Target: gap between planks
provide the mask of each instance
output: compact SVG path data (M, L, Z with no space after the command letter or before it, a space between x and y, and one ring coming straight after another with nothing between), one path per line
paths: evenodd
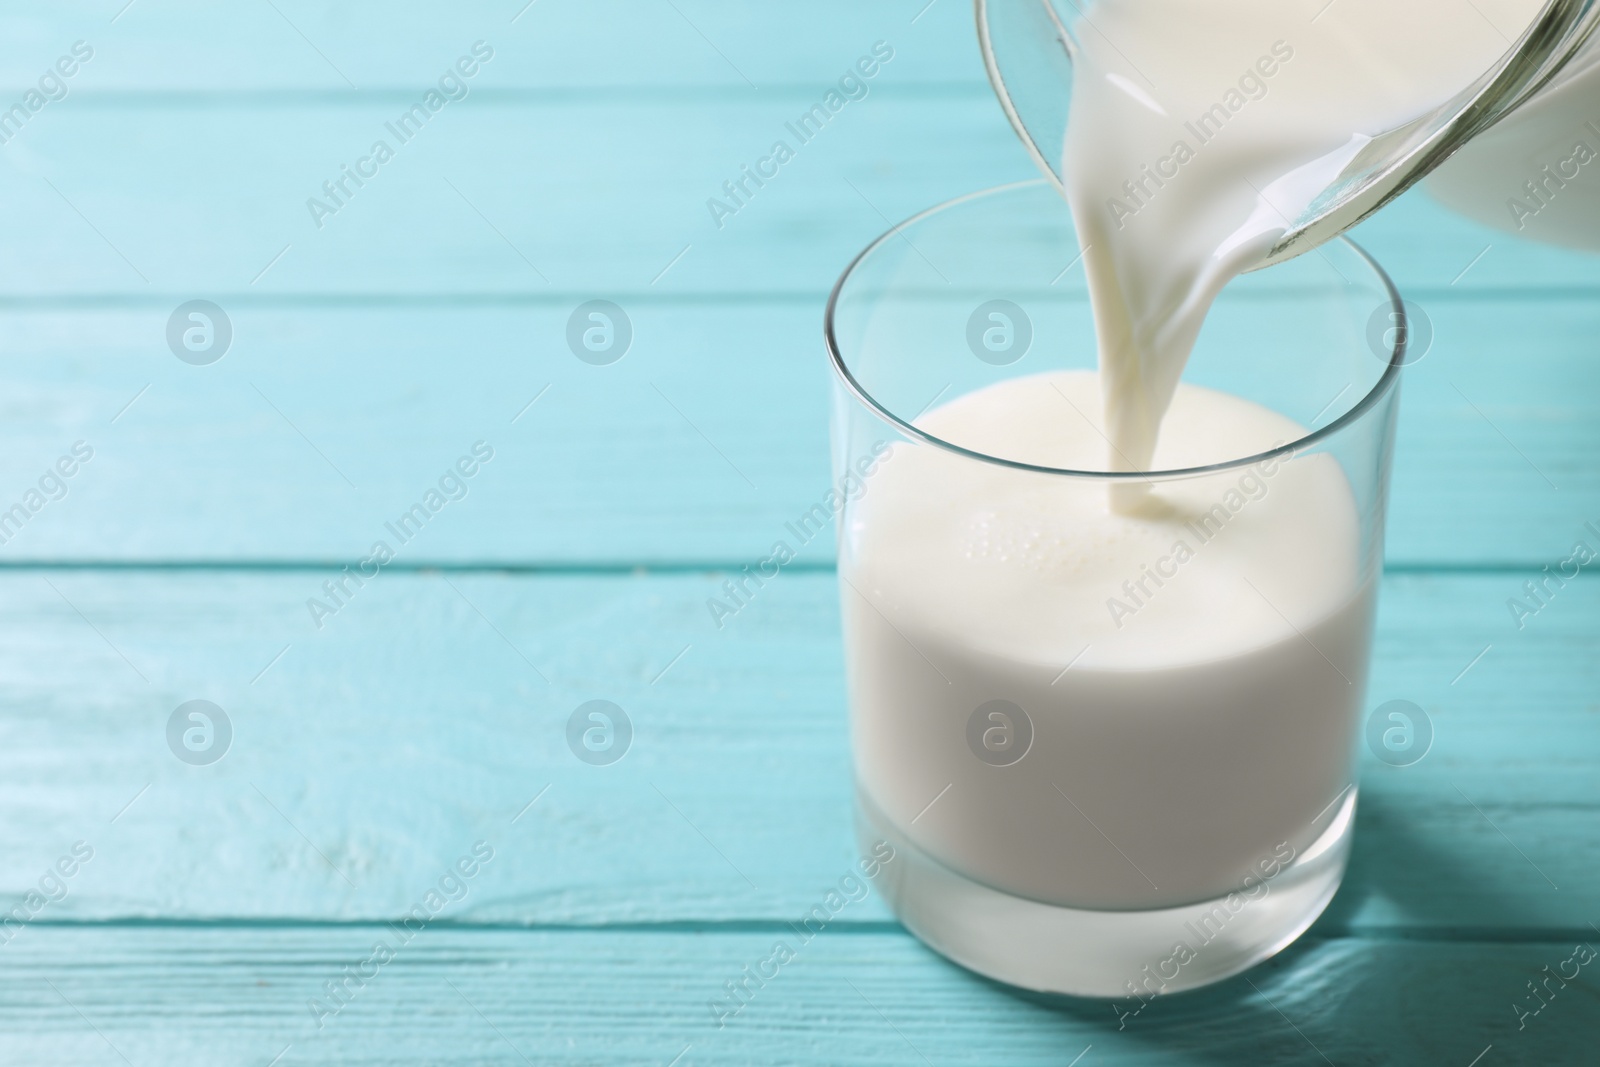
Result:
M385 565L385 573L506 574L537 576L665 576L733 573L757 561L753 558L738 560L521 562L503 561L396 561ZM318 573L338 570L351 563L352 559L288 560L0 560L0 572L116 572L152 573L169 572ZM1542 568L1560 561L1552 559L1548 563L1446 562L1400 561L1384 565L1385 576L1436 575L1512 575L1541 573ZM837 570L832 560L795 561L784 566L784 573L832 574Z
M1451 926L1433 927L1382 925L1316 929L1296 939L1297 945L1354 941L1391 943L1506 944L1567 944L1593 937L1594 930L1588 926L1507 928ZM774 919L685 920L594 922L480 922L434 919L428 928L466 933L612 933L673 935L690 934L724 934L733 935L793 932L790 921ZM381 930L400 917L391 920L377 919L132 917L82 920L62 919L34 920L29 926L62 930L133 929L204 930ZM834 920L824 933L855 936L897 934L912 936L899 921L891 920Z

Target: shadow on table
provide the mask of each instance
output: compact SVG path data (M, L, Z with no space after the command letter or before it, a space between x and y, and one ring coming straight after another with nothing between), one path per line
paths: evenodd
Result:
M1515 1004L1529 1004L1527 982L1570 957L1571 940L1530 940L1514 936L1520 924L1537 924L1526 893L1518 895L1498 871L1498 856L1452 854L1418 831L1402 801L1363 795L1351 866L1337 899L1307 935L1277 956L1245 973L1206 989L1152 999L1142 1007L1132 997L1116 1002L1034 994L983 980L995 990L1045 1009L1067 1025L1062 1064L1092 1042L1101 1063L1334 1064L1443 1063L1466 1067L1492 1043L1494 1064L1599 1062L1595 1035L1600 1032L1600 960L1519 1029ZM1458 938L1429 920L1436 893L1452 897L1451 914L1497 916L1496 931ZM1373 896L1382 896L1399 916L1394 925L1351 934L1351 923Z

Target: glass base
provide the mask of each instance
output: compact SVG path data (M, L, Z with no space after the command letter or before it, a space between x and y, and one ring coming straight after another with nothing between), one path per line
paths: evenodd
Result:
M948 868L905 839L858 788L858 840L866 856L877 841L887 841L896 851L877 881L897 916L914 935L949 959L984 976L1029 990L1089 997L1150 997L1201 987L1232 976L1279 952L1305 931L1323 911L1339 887L1348 859L1357 791L1351 789L1325 831L1276 875L1249 890L1209 901L1158 910L1114 911L1077 909L1030 900L984 885Z

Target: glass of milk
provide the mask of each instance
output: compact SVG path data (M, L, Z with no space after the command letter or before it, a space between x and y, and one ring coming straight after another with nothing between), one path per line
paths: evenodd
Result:
M1275 953L1308 928L1336 891L1347 859L1357 791L1355 749L1364 703L1405 328L1403 307L1386 275L1354 245L1340 240L1272 270L1235 278L1209 313L1159 436L1151 471L1130 472L1109 457L1089 300L1070 214L1041 180L970 195L917 216L872 243L842 276L827 307L826 340L834 367L833 458L841 494L838 564L862 841L889 840L898 858L884 869L889 898L906 926L941 953L982 974L1033 990L1143 1000L1223 979Z

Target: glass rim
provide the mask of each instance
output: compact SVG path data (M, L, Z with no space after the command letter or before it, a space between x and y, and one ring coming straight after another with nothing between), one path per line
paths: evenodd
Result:
M1148 471L1091 471L1047 466L1008 459L969 449L924 431L890 411L859 382L846 364L834 327L840 295L853 274L871 253L914 223L967 202L1030 187L1049 187L1047 179L1033 178L966 193L917 212L878 236L857 254L845 268L831 290L824 313L824 337L829 359L836 375L857 400L878 417L903 434L961 457L1020 471L1113 482L1134 483L1187 478L1219 473L1289 457L1336 435L1359 421L1397 384L1410 336L1404 302L1390 276L1366 250L1345 235L1336 240L1351 249L1371 270L1388 294L1393 322L1399 326L1387 366L1369 391L1339 418L1295 440L1255 454L1200 466Z

